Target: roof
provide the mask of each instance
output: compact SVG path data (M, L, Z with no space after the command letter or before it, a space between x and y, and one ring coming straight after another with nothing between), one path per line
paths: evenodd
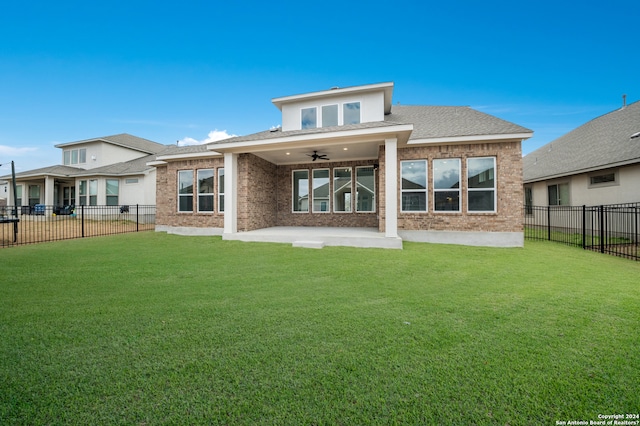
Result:
M65 143L54 145L58 148L62 148L70 146L95 142L104 142L123 147L151 154L155 154L163 151L166 147L165 145L128 134L124 133L122 134L94 138L72 142Z
M295 136L319 134L341 131L387 127L408 124L412 124L414 129L409 139L414 140L429 138L453 137L531 133L532 131L526 128L465 106L404 106L394 105L390 114L386 115L384 122L369 122L349 125L293 130L284 132L277 129L260 132L244 136L239 136L210 143L209 146L221 145L238 142L266 140L290 136Z
M15 175L16 179L21 178L36 176L41 176L45 175L54 176L70 176L80 172L84 171L84 169L69 166L59 165L53 165L55 166L50 166L16 173ZM8 175L0 177L2 179L12 179L12 175Z
M532 133L532 130L473 109L467 106L408 106L394 105L389 115L385 116L385 121L389 122L410 123L415 127L409 140L414 140L435 138L475 136L504 135L511 134Z
M640 137L631 137L640 131L640 100L621 108L596 118L530 153L523 158L523 165L524 181L529 182L554 178L620 166L627 164L640 163Z

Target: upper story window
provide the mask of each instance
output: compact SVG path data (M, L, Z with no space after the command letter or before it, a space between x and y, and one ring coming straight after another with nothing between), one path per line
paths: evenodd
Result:
M360 111L360 102L352 102L350 103L345 103L343 106L343 125L354 124L358 124L361 122Z
M303 108L301 111L301 119L302 129L313 128L317 128L317 110L316 106L311 108Z
M63 153L64 161L64 165L82 164L86 163L86 151L85 147L80 149L66 150Z
M307 129L321 127L328 127L344 125L357 124L361 123L361 102L350 102L341 104L331 104L318 107L301 108L301 129Z
M338 125L338 104L332 105L326 105L321 108L322 112L322 127L329 127Z

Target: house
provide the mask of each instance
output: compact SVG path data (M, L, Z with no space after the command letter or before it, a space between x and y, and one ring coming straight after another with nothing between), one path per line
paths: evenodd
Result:
M531 130L467 107L392 105L393 82L388 82L273 98L272 103L282 112L282 126L250 135L235 137L205 145L180 148L158 155L152 164L157 168L156 230L187 234L222 235L224 239L241 240L260 230L284 227L302 227L307 230L332 228L374 230L392 247L401 248L402 240L496 246L523 246L522 159L521 142L533 135Z
M133 204L148 205L155 205L156 185L156 168L147 165L158 153L167 150L167 146L128 134L121 134L96 138L54 145L62 150L62 164L16 173L16 200L10 199L8 204L22 207L21 212L30 212L37 203L55 207L46 211L50 213L69 206L82 205L92 206L101 205L109 205L113 206ZM11 181L11 175L1 178Z
M523 175L526 205L551 206L560 205L587 206L636 202L640 201L640 113L640 100L596 118L525 156L523 160Z

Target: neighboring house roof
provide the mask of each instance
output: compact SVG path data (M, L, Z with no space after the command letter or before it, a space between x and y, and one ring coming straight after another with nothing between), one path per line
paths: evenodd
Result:
M20 178L24 178L40 176L46 176L44 175L52 176L67 177L84 171L84 169L69 166L59 165L50 166L16 173L16 179ZM0 177L3 179L12 179L12 175L9 175Z
M596 118L553 141L530 153L523 158L524 183L561 177L569 175L620 166L627 164L640 163L640 100L622 108Z
M153 167L147 165L147 163L154 161L158 155L154 154L124 162L116 163L96 168L86 170L82 169L80 172L74 173L74 176L84 176L105 175L109 175L113 176L118 175L129 175L142 174L149 170L153 169Z
M151 154L156 154L166 149L166 145L155 142L128 134L124 133L123 134L94 138L78 141L59 144L55 145L55 147L60 148L93 142L104 142Z

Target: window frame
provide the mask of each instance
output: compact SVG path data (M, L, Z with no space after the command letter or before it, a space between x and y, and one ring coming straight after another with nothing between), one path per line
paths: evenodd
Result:
M301 129L313 129L318 128L318 121L319 123L318 114L318 109L317 105L312 107L304 107L300 109L300 119ZM313 111L314 118L313 125L309 124L310 125L305 125L305 111Z
M97 206L98 196L98 180L96 179L92 179L88 180L88 196L89 206Z
M494 214L497 213L497 158L494 156L487 156L483 157L471 157L467 158L466 166L467 176L467 207L467 213L472 214L483 214L490 213ZM493 180L493 186L491 187L472 188L470 182L471 176L469 176L470 162L481 160L485 160L490 158L493 162L493 168L492 166L493 174L488 178ZM470 210L470 194L474 192L493 192L493 210ZM475 176L480 176L479 174Z
M355 213L376 213L377 208L376 189L376 168L372 165L365 166L356 166L355 177ZM367 210L360 210L360 193L358 184L359 182L359 171L364 169L370 169L372 172L372 182L373 186L372 190L371 205L371 209ZM366 187L364 184L360 186Z
M80 180L78 183L78 193L79 205L83 206L87 205L88 195L88 181L86 180Z
M198 169L196 173L196 178L197 186L196 190L197 194L197 209L198 213L215 213L215 207L214 203L215 199L215 169L211 168L205 169ZM202 192L201 183L202 179L200 175L206 173L204 172L210 173L210 176L205 177L204 179L211 179L211 192ZM210 199L211 208L204 210L201 207L202 202L200 201L203 199Z
M570 187L569 182L556 182L558 183L548 184L547 187L547 196L548 206L567 206L571 205L571 198ZM561 187L566 187L566 191L567 197L566 203L562 203L561 190L560 192ZM551 202L551 197L550 190L553 186L556 188L556 198L553 205Z
M353 180L354 176L353 171L353 167L349 166L337 167L333 168L332 179L332 191L331 195L332 199L332 212L340 214L347 213L353 213L354 209L353 208ZM343 185L336 189L336 179L341 178L336 176L336 172L341 171L349 171L349 192L343 191L339 191L346 186ZM336 206L340 205L344 205L345 210L336 210ZM339 203L336 200L337 194L343 194ZM348 193L348 197L344 196ZM349 199L347 203L346 197Z
M318 127L330 127L339 126L340 124L339 120L340 114L340 108L339 104L335 103L336 104L331 104L321 105L319 109L321 110L319 122L320 120L320 126ZM325 109L331 107L335 107L335 124L325 124Z
M105 204L108 206L119 206L119 179L106 179L105 182L106 186L105 195ZM115 182L115 186L117 190L117 194L109 194L110 188L110 181L113 189L113 182ZM113 203L114 199L115 197L115 203Z
M310 176L309 169L296 169L292 171L292 185L291 196L292 206L291 211L295 214L304 214L309 213L311 209L309 208L311 194L310 189ZM306 173L307 189L307 204L306 209L296 209L296 206L299 206L300 198L300 184L296 185L296 173L302 173L302 172ZM298 193L296 196L296 187L298 189Z
M342 103L342 125L358 124L362 123L362 102L360 101L353 101L349 102L346 102ZM358 104L358 109L357 107L358 114L358 118L357 122L350 122L348 123L346 119L347 117L347 105L351 105L352 104Z
M438 213L462 213L462 199L461 195L462 189L462 159L457 157L451 158L438 158L432 160L432 172L433 194L433 212ZM457 188L437 188L436 169L437 171L436 162L447 162L449 161L457 161L457 170L458 184ZM439 204L436 199L437 194L441 194L443 193L457 193L458 208L454 210L443 210L438 208Z
M312 209L311 209L313 213L320 213L322 214L331 213L331 209L332 205L331 201L332 197L331 176L331 168L318 168L316 169L312 169L311 176L311 187L312 191L311 195L312 201ZM327 186L327 191L326 210L321 210L323 209L316 210L316 189L317 189L325 185ZM327 173L326 180L326 184L323 184L317 187L315 183L316 179L326 179L322 177L318 178L316 176L316 172L326 172Z
M411 159L409 160L404 160L400 161L400 211L403 213L426 213L429 211L428 196L428 173L429 167L427 159ZM420 188L420 189L411 188L407 189L403 188L403 164L410 163L418 163L416 162L424 163L425 171L424 177L425 185L424 189ZM403 201L405 194L413 194L416 193L424 193L424 210L405 210L405 204Z
M194 176L195 178L194 170L178 170L177 175L177 209L178 213L193 213L194 195ZM181 176L191 173L191 193L182 193L181 190L180 185L182 181ZM189 197L191 201L190 203L191 209L189 210L182 210L182 199L186 197L187 202L186 206L190 205L189 204ZM186 178L183 182L186 183Z
M218 193L218 213L224 213L225 191L225 185L224 168L220 166L217 170Z
M619 186L619 177L618 170L610 170L608 171L601 171L592 173L588 175L588 189L607 187L614 186ZM605 181L598 182L594 182L594 179L596 179L612 175L613 179Z

